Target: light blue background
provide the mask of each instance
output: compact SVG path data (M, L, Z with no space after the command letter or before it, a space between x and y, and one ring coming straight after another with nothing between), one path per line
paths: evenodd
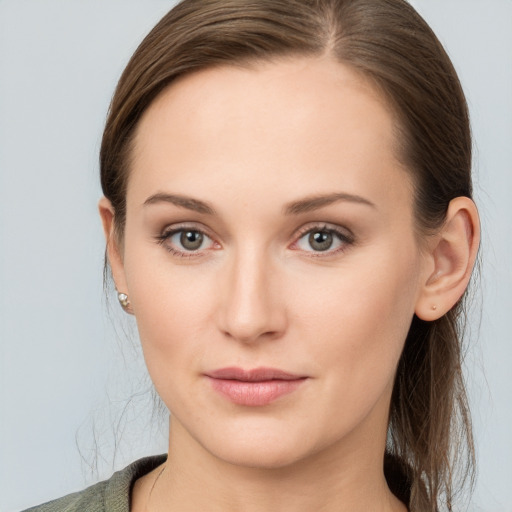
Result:
M133 393L150 387L141 365L136 342L128 341L124 332L134 328L113 303L110 314L102 294L103 239L95 205L100 195L97 158L103 122L117 78L142 37L175 2L159 0L0 0L0 512L11 512L82 488L95 478L78 453L93 465L97 449L97 476L104 478L111 473L116 430L124 432L113 467L119 468L136 457L165 450L165 427L150 418L152 394ZM512 512L512 336L508 325L512 312L512 0L417 0L413 2L443 41L459 72L469 100L475 139L475 184L483 225L483 280L476 311L482 298L481 326L474 320L467 359L467 369L480 467L471 511Z

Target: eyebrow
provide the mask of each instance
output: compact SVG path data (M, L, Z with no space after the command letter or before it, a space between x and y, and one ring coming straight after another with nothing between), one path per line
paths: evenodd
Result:
M200 213L210 215L215 215L215 211L213 207L207 203L187 196L163 193L156 193L145 200L143 205L147 206L159 203L170 203L176 206L194 211Z
M304 199L289 203L285 206L284 211L286 215L296 215L313 211L337 202L343 201L366 205L376 209L376 205L367 199L360 196L346 193L331 193L333 194L311 196Z
M333 193L325 195L317 195L289 203L284 208L285 215L296 215L313 211L337 202L343 201L366 205L376 209L375 204L368 200L360 196L346 193ZM203 214L210 215L216 215L214 208L209 203L186 196L159 192L146 199L143 205L147 206L160 203L168 203Z

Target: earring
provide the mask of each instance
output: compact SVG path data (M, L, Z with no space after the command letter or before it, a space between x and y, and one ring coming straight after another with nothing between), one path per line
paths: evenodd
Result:
M432 308L432 310L436 311L437 309L437 305L433 305Z
M128 298L127 294L119 292L118 293L118 300L122 308L127 312L129 312L128 310L130 306L130 302Z

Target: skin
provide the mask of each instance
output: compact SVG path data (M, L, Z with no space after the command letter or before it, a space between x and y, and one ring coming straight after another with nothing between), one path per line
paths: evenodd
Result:
M451 308L466 287L478 244L478 219L473 203L464 197L452 201L443 230L427 240L419 240L413 214L413 186L408 171L401 166L395 152L394 117L379 94L355 72L327 57L283 60L244 68L227 66L204 70L179 79L151 104L138 125L128 186L126 224L122 244L112 236L114 211L106 198L99 202L116 288L128 294L137 322L148 370L159 394L171 412L169 458L166 465L140 479L133 490L132 509L187 511L398 511L407 509L389 492L382 470L390 399L396 368L413 315L432 321ZM298 389L268 405L253 408L232 403L214 391L204 373L230 365L250 369L265 365L308 377ZM203 246L192 254L180 244L180 234L161 240L172 227L205 232ZM146 202L157 194L180 195L207 203L216 213L210 214L161 200ZM342 197L305 212L285 213L289 204L336 193L360 197ZM330 249L321 252L309 242L309 233L339 230Z

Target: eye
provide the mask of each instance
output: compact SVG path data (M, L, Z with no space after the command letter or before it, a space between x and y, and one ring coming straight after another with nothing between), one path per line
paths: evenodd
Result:
M158 243L164 246L168 251L177 256L188 257L198 255L204 250L215 247L215 242L203 232L197 229L189 228L176 228L174 229L169 229L161 235L157 237Z
M352 243L351 237L333 228L325 226L323 227L317 227L308 230L299 238L295 244L297 248L303 251L310 252L322 253L322 252L331 254L343 249L348 245Z
M207 237L198 231L192 230L184 230L174 234L170 239L174 244L180 244L185 250L190 251L195 251L200 249L204 242Z

